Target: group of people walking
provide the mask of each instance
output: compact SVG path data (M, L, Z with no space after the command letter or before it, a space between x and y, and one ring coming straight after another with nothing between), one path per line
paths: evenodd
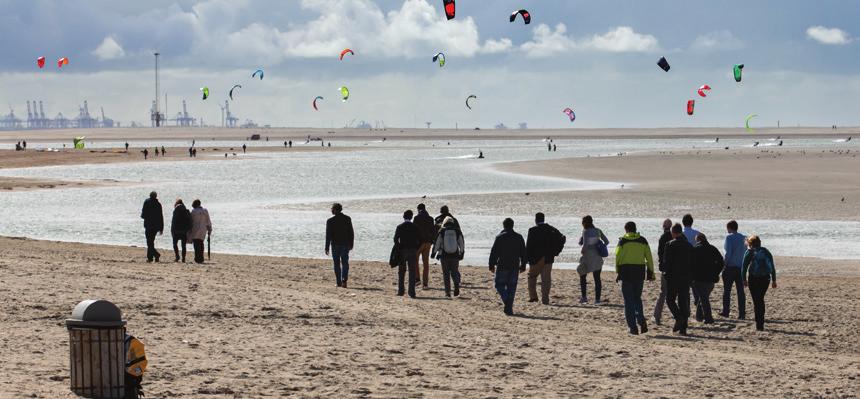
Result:
M763 331L765 318L765 295L769 287L776 288L776 272L772 255L761 243L760 237L739 234L737 221L728 221L723 254L709 242L707 236L693 228L693 217L689 214L682 217L682 224L674 224L668 219L663 222L663 234L658 241L656 269L649 243L638 231L635 222L627 222L615 248L616 281L620 283L625 319L630 334L646 333L648 329L642 298L645 281L654 281L660 272L660 292L654 307L653 317L656 324L662 324L663 308L668 307L675 321L673 331L687 336L690 316L704 324L715 323L710 298L716 283L723 279L723 304L720 316L729 318L733 288L737 293L738 319L746 319L745 287L749 288L754 304L756 328ZM446 297L458 297L462 288L459 264L465 253L465 240L459 222L444 205L436 219L429 215L424 204L419 204L417 215L407 209L403 214L403 222L396 227L389 264L398 269L397 295L416 297L416 286L428 287L430 257L440 260ZM506 218L491 248L488 264L490 272L495 274L495 287L502 301L505 314L512 315L519 274L527 271L529 302L550 303L553 262L562 252L566 243L565 235L547 223L544 213L537 213L526 238L515 231L513 218ZM610 240L596 227L590 215L582 218L583 229L578 242L580 249L578 272L580 279L580 303L588 303L587 282L590 274L594 283L594 305L602 304L602 287L601 274L604 258L608 257ZM354 232L351 219L343 213L343 206L335 203L326 230L326 253L333 256L336 281L339 287L346 287L349 269L348 256L354 245ZM691 291L695 313L691 311ZM536 289L540 278L540 294Z
M202 207L200 199L195 199L192 203L192 210L188 211L182 199L176 199L174 206L170 229L175 258L174 262L186 262L186 245L188 241L192 242L194 253L194 262L199 263L204 263L204 240L212 233L212 225L208 210ZM155 247L155 240L157 235L163 235L164 227L164 222L162 206L158 199L158 194L154 190L144 202L141 214L143 220L147 246L147 262L160 262L161 255Z

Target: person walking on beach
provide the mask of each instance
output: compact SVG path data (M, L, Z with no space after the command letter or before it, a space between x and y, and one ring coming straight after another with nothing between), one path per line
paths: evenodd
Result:
M495 273L495 287L504 305L504 314L513 316L513 306L518 280L518 274L526 271L527 255L525 241L521 235L513 230L515 222L510 218L506 218L503 222L503 231L497 235L491 249L489 260L489 271Z
M602 245L604 249L609 244L609 240L602 231L594 226L593 219L590 215L586 215L582 220L583 231L578 244L582 246L581 255L577 269L579 274L581 295L579 303L583 304L588 302L587 295L587 277L590 272L593 275L595 296L595 305L601 304L601 293L602 289L601 272L604 261L603 256L609 254L602 254L598 247Z
M727 234L724 245L725 255L725 268L722 274L723 286L723 306L720 315L727 318L730 316L732 286L734 285L737 292L738 312L738 318L742 320L745 319L746 313L745 291L741 272L743 263L743 259L746 249L746 237L742 234L738 233L738 224L734 219L727 223Z
M654 266L650 247L646 239L637 232L637 227L634 222L630 221L624 225L625 234L619 241L616 251L616 266L617 280L621 281L621 289L624 302L625 317L630 334L637 335L648 331L641 298L645 280L654 281Z
M162 144L161 148L161 152L162 156L166 156L166 150L164 146Z
M665 219L662 226L664 231L658 242L658 266L661 273L660 289L654 310L654 320L656 325L661 325L662 316L667 293L667 283L664 270L665 248L667 243L672 240L672 236L671 232L672 222L670 219Z
M761 241L759 237L755 235L751 235L747 240L748 248L744 255L743 261L742 276L745 286L749 287L751 297L753 301L756 326L757 331L764 331L765 313L765 303L764 298L770 284L773 289L777 289L776 272L772 254L765 248L761 246Z
M445 218L449 217L453 219L453 221L459 230L460 226L458 220L451 214L448 205L443 205L440 209L440 215L437 216L434 221L436 228L436 234L443 227L443 223Z
M400 263L398 269L398 296L404 296L404 278L408 272L408 294L410 298L416 298L415 288L417 269L417 252L420 242L418 228L412 223L413 213L411 210L406 210L403 215L403 222L397 226L393 240L395 245L400 252Z
M208 210L202 207L200 199L195 199L192 203L192 209L191 214L192 226L190 234L193 245L195 258L194 259L196 263L200 264L204 263L204 240L208 234L211 234L212 230L212 225Z
M129 147L129 143L127 142L125 142L125 151L128 152Z
M423 262L423 275L416 271L419 281L423 283L423 288L426 289L429 287L429 263L431 248L436 238L435 231L436 233L434 219L426 210L426 205L422 203L417 206L418 212L413 221L419 232L419 236L420 244L418 250L419 261Z
M191 214L187 209L181 199L177 199L174 206L171 223L171 232L173 248L175 256L175 262L179 262L181 259L182 263L186 263L186 247L188 236L192 226ZM180 257L180 251L177 243L181 243L181 258Z
M565 236L554 227L545 222L545 215L539 212L535 216L535 226L529 229L527 238L526 249L529 261L528 284L529 302L538 302L538 297L536 288L538 276L541 280L541 302L545 305L549 304L550 298L552 265L554 261L554 257L560 255L566 240Z
M156 147L154 147L154 152L156 157L159 156L159 149L156 145Z
M157 198L157 193L153 190L144 202L141 213L141 217L144 221L144 225L147 248L147 262L159 262L160 258L160 253L156 250L154 242L156 235L163 234L163 230L164 224L162 207Z
M347 282L349 275L349 252L353 249L354 241L354 231L351 218L342 212L343 208L340 203L334 203L331 207L331 212L333 216L326 221L325 255L331 254L333 261L333 267L337 286L347 288Z
M242 148L243 152L244 155L246 152L247 147L246 144L243 144Z
M148 157L148 153L149 155L148 148L147 150L146 148L141 151L144 156L145 161Z
M459 263L464 257L465 246L463 234L454 223L453 219L449 217L443 221L443 227L440 231L436 239L432 249L432 256L439 259L442 267L444 285L446 297L451 298L451 280L453 280L454 286L453 296L457 298L460 294L461 275L459 271Z
M674 224L671 229L672 239L665 247L663 269L663 273L667 280L667 304L675 320L673 332L677 332L681 335L687 335L688 320L690 313L690 299L689 294L691 277L692 247L684 235L682 225Z
M699 233L696 238L697 242L692 251L693 263L692 277L693 285L693 289L696 293L698 299L696 313L696 320L708 324L713 324L714 322L710 301L710 296L715 283L719 281L719 277L724 267L724 263L722 255L717 248L709 243L705 234Z
M691 245L696 245L696 237L700 232L693 228L692 227L694 220L691 214L685 214L682 219L683 229L683 233L686 238Z

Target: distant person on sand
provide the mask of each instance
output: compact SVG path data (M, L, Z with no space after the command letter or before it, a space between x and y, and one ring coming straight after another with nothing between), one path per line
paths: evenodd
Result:
M451 217L459 230L460 226L458 220L451 214L448 205L443 205L440 209L440 215L437 216L434 221L436 230L434 234L438 234L438 231L443 227L442 224L446 217Z
M654 320L657 325L661 325L664 306L667 294L668 285L664 269L665 253L665 249L668 242L672 240L672 236L671 232L672 222L669 218L663 221L663 233L659 239L658 244L658 266L661 273L660 289L654 310Z
M408 272L408 287L406 287L409 297L416 298L415 287L417 279L417 250L420 244L418 228L412 223L413 213L411 210L406 210L403 215L403 222L397 226L393 240L395 244L400 252L400 263L398 269L398 296L404 296L404 278Z
M440 260L442 268L444 285L446 297L451 298L451 281L453 280L454 286L453 295L456 299L460 294L461 275L459 269L459 263L464 257L465 246L463 234L455 224L452 218L448 217L443 222L443 227L439 232L432 249L432 256Z
M590 215L586 215L582 220L583 231L579 241L581 248L581 255L577 269L579 274L581 295L579 303L587 303L587 277L590 272L593 275L595 296L595 304L601 304L601 293L602 289L601 272L604 261L597 247L601 244L605 246L609 244L609 240L602 231L594 226L593 219Z
M148 149L144 149L141 151L144 156L145 160L148 158L148 153L149 155Z
M204 239L206 239L207 234L211 234L212 229L212 225L208 210L202 207L200 199L195 199L192 204L191 218L192 224L190 235L193 244L195 259L195 263L202 264L204 261Z
M27 144L26 140L23 140L22 144L22 148L26 150L27 146Z
M189 157L193 157L193 147L189 147L188 152L189 153Z
M288 146L288 142L286 141L284 141L284 147L287 148Z
M529 264L528 281L529 302L538 302L538 297L536 288L538 276L541 280L541 301L544 305L548 305L550 300L551 280L551 274L554 258L560 254L564 246L566 240L565 236L554 227L545 222L545 215L538 212L535 216L535 226L529 229L527 240L526 249Z
M183 264L186 262L186 247L188 236L192 226L191 214L185 206L182 199L177 199L175 203L172 215L171 228L172 241L175 258L175 262L179 262L180 258ZM177 243L181 243L181 258L180 257L180 251Z
M673 332L678 332L682 335L687 335L688 320L690 313L690 300L689 293L690 289L692 254L692 247L683 234L683 229L680 224L676 224L671 227L672 240L666 244L664 255L664 266L663 271L668 283L667 296L667 305L672 313L675 320Z
M159 156L159 150L157 146L154 149L154 153L156 157Z
M738 233L738 224L734 219L727 223L727 234L724 245L725 257L725 268L722 274L723 284L723 306L720 315L724 317L730 317L732 285L734 285L737 292L738 310L738 318L742 320L745 319L746 302L744 285L741 273L743 264L743 259L746 249L746 237L742 234Z
M347 288L347 282L349 275L349 252L353 249L354 243L354 230L350 217L342 213L343 207L338 202L331 205L331 212L333 216L326 221L325 255L331 254L333 261L333 267L337 286Z
M654 281L654 270L651 250L647 240L638 233L636 224L631 221L624 224L625 235L620 238L615 251L617 280L621 281L621 289L624 302L624 309L625 317L630 334L637 335L648 331L641 297L645 280Z
M771 253L765 248L761 246L761 240L757 235L752 235L747 239L748 249L744 255L743 262L742 276L745 286L749 287L753 302L755 315L756 328L759 332L764 330L765 314L765 305L764 298L770 284L774 290L777 288L775 264Z
M162 146L161 149L162 156L166 156L166 150L164 146Z
M518 279L518 274L526 270L527 257L525 241L521 235L513 230L514 222L511 218L506 218L503 222L503 230L496 237L492 247L489 259L489 271L495 273L495 287L504 305L504 314L513 316L513 305L515 297Z
M144 221L145 234L147 246L147 262L159 262L160 258L160 253L156 250L154 242L156 235L163 234L163 229L164 225L162 207L157 198L157 193L152 191L148 199L144 201L141 213L141 217Z
M126 152L128 151L129 147L129 143L127 142L125 142L125 148Z
M245 144L244 143L242 147L243 153L243 154L246 153L247 145Z
M418 212L413 221L419 232L420 245L418 251L419 261L423 262L423 274L418 278L423 284L424 289L428 289L429 279L429 262L431 249L436 237L435 223L434 219L426 210L426 205L422 203L417 206ZM419 275L418 271L416 269L416 275ZM415 266L420 268L420 265Z
M708 324L713 324L714 322L710 301L710 296L713 290L715 283L719 281L720 274L724 267L724 262L721 254L718 249L709 243L706 237L703 233L699 233L696 238L697 242L693 249L693 264L692 273L693 289L696 293L698 298L696 313L696 320Z
M289 144L289 148L292 148L293 144L293 143L291 140L287 143Z

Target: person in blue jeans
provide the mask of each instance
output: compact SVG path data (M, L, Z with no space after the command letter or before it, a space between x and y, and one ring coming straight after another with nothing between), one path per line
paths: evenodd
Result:
M525 241L521 235L513 230L514 222L511 218L506 218L503 222L503 231L496 236L489 258L489 271L495 273L495 287L501 298L504 306L504 314L513 316L513 306L518 280L518 274L526 271L527 257Z
M349 275L349 252L353 249L354 241L354 231L350 217L342 213L343 207L338 203L334 203L331 208L333 216L327 220L325 250L326 255L331 254L333 258L333 267L338 287L347 288L347 282Z
M731 296L732 286L734 285L737 292L738 310L738 318L742 320L745 319L745 291L741 274L744 254L746 250L746 237L742 234L738 233L738 223L734 220L727 222L727 230L728 234L725 239L724 247L725 253L725 268L722 274L723 286L723 306L720 315L723 317L729 317L731 306Z

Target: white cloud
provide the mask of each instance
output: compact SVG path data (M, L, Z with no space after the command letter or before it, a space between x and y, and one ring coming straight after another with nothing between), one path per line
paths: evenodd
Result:
M806 31L807 37L826 45L843 45L848 44L852 40L846 31L836 28L829 28L822 26L811 26Z
M481 48L481 52L491 54L496 53L500 53L509 51L512 47L512 41L507 38L503 38L499 40L488 39Z
M125 52L121 45L111 36L107 36L96 49L92 51L92 54L99 58L101 60L111 60L121 58L125 55Z
M737 50L743 48L745 45L741 40L733 35L731 31L725 30L710 32L697 37L691 45L691 49L699 51L724 50Z
M587 50L620 53L625 52L652 52L660 49L658 41L653 35L636 33L631 27L621 26L610 30L604 34L596 34L589 38L577 40L566 35L566 26L560 22L554 29L545 24L540 24L535 28L532 41L526 42L520 48L530 57L544 57L571 50Z

